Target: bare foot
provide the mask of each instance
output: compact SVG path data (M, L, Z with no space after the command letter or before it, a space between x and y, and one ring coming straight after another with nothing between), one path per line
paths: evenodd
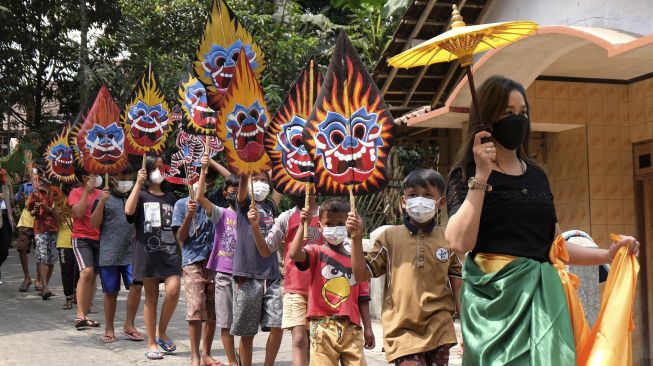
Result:
M201 360L202 360L202 364L206 366L226 366L221 362L216 360L209 355L202 355Z

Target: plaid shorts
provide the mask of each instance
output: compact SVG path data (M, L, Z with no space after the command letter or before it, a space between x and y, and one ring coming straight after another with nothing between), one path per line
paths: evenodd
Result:
M55 263L57 258L56 243L57 232L44 232L42 233L38 233L34 235L35 239L36 245L35 253L36 263L43 263L51 265Z

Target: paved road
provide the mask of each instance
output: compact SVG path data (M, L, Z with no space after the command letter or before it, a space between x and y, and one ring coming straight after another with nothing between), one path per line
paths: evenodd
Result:
M110 344L101 344L100 339L103 334L103 327L78 331L72 326L75 315L74 310L61 310L64 300L58 264L56 264L50 287L56 296L44 302L31 286L30 292L21 293L16 290L22 281L22 273L15 249L10 249L10 256L0 269L4 285L0 285L0 344L2 348L0 355L0 365L126 365L145 363L160 365L190 365L190 354L185 315L185 300L183 292L167 333L174 339L178 346L177 352L158 361L147 361L143 355L145 343L123 340ZM365 351L367 361L370 366L388 365L381 350L382 336L382 329L379 323L375 321L374 326L377 346L375 350ZM290 334L286 333L275 365L285 366L291 364ZM266 335L261 333L255 338L254 349L254 365L262 365L264 360ZM115 328L120 331L125 311L126 292L120 292ZM90 316L104 324L102 295L98 280L98 290L95 297L94 304L98 312ZM214 357L224 362L226 358L217 335L212 348ZM142 316L142 302L135 323L145 333ZM453 349L451 365L460 365L459 350ZM35 279L35 266L32 259L30 263L32 275Z

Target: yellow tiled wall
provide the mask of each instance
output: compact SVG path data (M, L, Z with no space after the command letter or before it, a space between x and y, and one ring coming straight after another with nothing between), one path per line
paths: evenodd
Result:
M629 84L607 84L537 80L528 88L527 93L531 107L530 116L533 123L555 123L581 125L563 132L545 134L546 158L542 162L547 171L555 200L558 217L562 230L580 229L588 232L600 246L606 247L610 244L609 232L636 234L632 143L653 139L653 78ZM633 334L633 365L639 365L640 343L642 328L646 327L641 321L641 291L638 291L634 307L634 317L637 326Z

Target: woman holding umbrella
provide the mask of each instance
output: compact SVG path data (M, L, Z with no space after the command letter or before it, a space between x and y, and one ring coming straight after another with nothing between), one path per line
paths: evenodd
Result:
M560 232L551 190L544 170L530 158L528 146L530 130L527 99L523 86L513 80L493 75L478 90L479 110L483 123L469 123L466 137L450 175L446 198L450 217L445 234L453 249L463 256L468 252L464 265L463 308L461 317L465 347L463 364L476 366L513 364L576 365L576 347L563 287L556 269L549 263L552 244ZM628 246L630 253L638 254L639 243L634 237L622 236L621 240L613 242L608 249L585 248L567 242L568 264L585 265L598 265L612 262L620 247ZM478 111L472 107L469 121L477 121Z

